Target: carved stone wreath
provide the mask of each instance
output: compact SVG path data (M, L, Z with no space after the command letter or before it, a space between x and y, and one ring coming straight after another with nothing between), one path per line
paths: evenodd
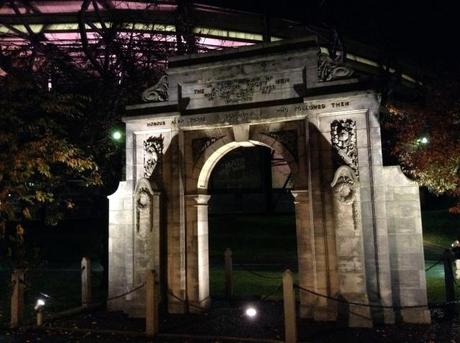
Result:
M139 209L143 209L147 207L150 201L150 195L147 188L141 188L138 193L137 197L137 201L136 201L138 210Z
M356 122L350 119L344 120L334 120L331 124L331 139L332 145L336 150L345 163L353 169L356 175L358 175L358 152L357 147L356 126Z
M149 137L144 143L144 177L148 178L151 177L156 167L159 166L159 170L161 171L161 166L163 155L163 145L164 139L162 135L156 137Z
M347 166L341 166L336 172L333 180L331 185L335 198L341 203L349 205L353 203L356 197L356 181L353 170Z
M353 75L354 71L350 68L346 66L342 63L334 60L327 55L328 54L320 53L318 59L318 79L324 82L331 81L348 78Z

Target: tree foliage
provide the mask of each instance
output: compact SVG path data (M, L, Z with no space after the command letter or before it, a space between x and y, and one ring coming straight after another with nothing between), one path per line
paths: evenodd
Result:
M196 41L187 20L190 10L188 1L179 2L177 13L178 34L175 41L169 41L153 32L147 33L134 30L133 18L124 18L113 17L103 21L98 1L84 0L78 14L80 45L68 47L51 42L41 33L36 33L25 23L26 32L21 33L21 37L28 42L27 46L0 50L0 70L5 72L4 77L0 72L0 120L1 124L0 137L0 232L6 240L15 244L3 244L3 248L22 245L24 240L24 220L38 218L53 224L62 217L66 210L75 207L74 194L79 198L92 199L96 202L114 191L122 176L123 156L123 142L114 142L109 135L115 129L122 129L121 117L127 104L139 102L142 90L155 83L163 75L167 57L176 54L196 51ZM87 11L91 5L94 11L87 20ZM101 19L99 23L94 22L94 14Z
M385 125L387 129L393 130L395 137L392 152L399 160L404 170L415 178L421 185L426 187L435 194L448 194L456 198L460 198L460 100L458 96L460 89L460 83L456 81L449 81L445 80L426 84L423 97L415 101L401 101L393 100L388 102L387 107L389 114L386 119ZM460 213L460 199L456 206L450 209L453 213Z
M20 248L24 240L24 222L31 219L42 219L49 223L54 223L61 217L66 209L71 209L74 205L71 195L73 189L101 185L101 178L96 164L91 154L78 146L68 138L68 123L80 117L86 99L73 95L51 92L37 84L36 80L29 76L8 75L0 79L1 96L0 101L0 124L0 238L3 257L20 254ZM14 256L20 260L19 256Z

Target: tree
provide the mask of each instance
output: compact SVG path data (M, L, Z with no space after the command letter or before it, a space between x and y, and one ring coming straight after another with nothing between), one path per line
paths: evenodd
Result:
M73 189L101 185L101 178L92 156L68 139L68 121L83 116L81 111L85 99L73 95L50 92L38 83L36 79L27 74L21 75L8 75L0 78L1 95L0 100L0 124L0 239L1 257L12 257L18 264L23 264L25 259L24 242L25 221L33 219L42 219L49 223L55 222L61 218L65 210L72 209L74 204L70 194Z
M197 51L191 26L186 22L191 10L189 2L183 1L178 4L177 15L178 32L176 41L167 40L156 32L136 30L133 22L136 18L121 18L113 14L111 2L105 1L84 0L78 15L80 42L72 46L63 46L48 40L45 34L33 31L27 20L23 20L25 31L12 30L28 44L6 49L0 48L0 68L8 75L0 78L2 92L1 107L10 109L1 114L2 124L0 145L2 149L0 156L3 162L1 172L1 216L3 237L22 244L24 230L23 219L38 217L46 207L45 222L55 222L63 217L64 209L75 206L75 201L68 194L75 190L98 205L105 204L106 195L112 193L121 179L124 149L121 144L110 139L112 129L122 127L121 118L126 104L139 101L142 90L159 80L164 73L167 57L175 54ZM17 16L23 16L14 1L10 3ZM98 186L84 189L79 185Z
M398 157L404 171L413 176L421 185L426 187L435 194L447 194L459 199L456 205L449 210L454 213L460 213L460 100L458 96L460 89L460 82L446 79L442 81L431 81L424 85L424 94L415 101L403 101L394 99L388 102L386 106L389 112L385 119L384 127L388 130L393 131L394 139L391 149L393 154Z

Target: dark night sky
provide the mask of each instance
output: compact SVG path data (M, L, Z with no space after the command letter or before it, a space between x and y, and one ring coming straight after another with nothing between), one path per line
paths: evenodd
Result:
M455 10L455 1L429 0L412 0L386 1L358 0L354 1L338 0L292 0L274 1L252 0L207 0L199 2L205 2L219 6L261 12L265 10L273 16L290 18L299 20L304 23L317 24L326 23L337 28L340 34L365 43L384 49L391 54L408 58L421 66L430 67L434 72L460 72L458 61L460 24L459 12Z

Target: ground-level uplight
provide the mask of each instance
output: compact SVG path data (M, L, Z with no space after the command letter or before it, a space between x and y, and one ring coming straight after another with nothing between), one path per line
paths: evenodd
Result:
M256 317L257 316L257 312L256 308L252 306L248 306L245 311L245 315L250 318L252 319Z

